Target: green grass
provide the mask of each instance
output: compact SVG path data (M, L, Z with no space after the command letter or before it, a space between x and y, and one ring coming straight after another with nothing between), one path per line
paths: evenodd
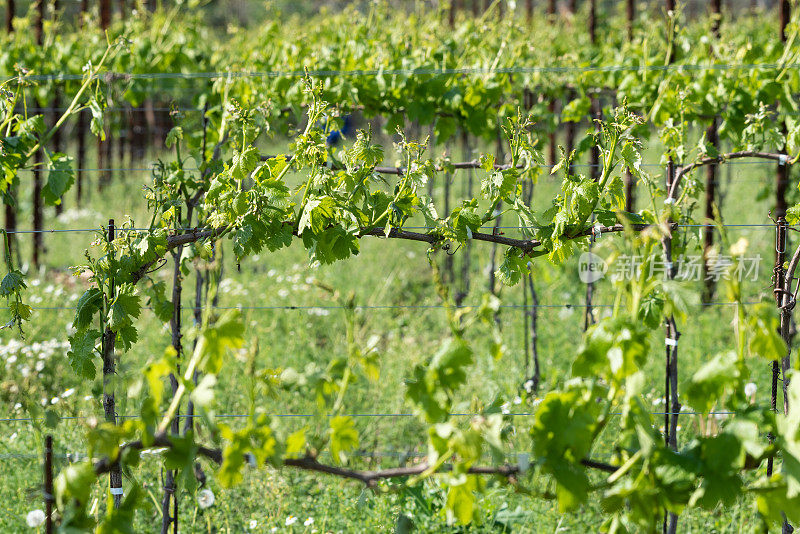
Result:
M445 317L433 287L424 244L365 238L359 256L332 266L309 268L306 253L299 242L276 253L249 258L238 267L226 252L220 306L242 306L248 344L259 343L258 368L267 369L322 364L346 353L343 317L334 300L315 285L315 280L329 285L366 307L357 313L357 340L364 343L377 335L381 373L377 382L357 382L347 396L347 412L359 414L411 413L405 399L403 382L413 365L430 356L447 333ZM242 484L226 491L215 484L212 465L205 465L217 502L210 509L199 511L193 494L181 493L181 532L243 532L254 519L256 532L284 531L288 515L300 518L290 529L295 532L392 532L400 514L410 517L418 531L439 532L448 529L440 509L444 498L440 486L432 481L413 491L376 495L352 482L290 470L248 469ZM14 405L23 400L46 402L63 417L100 416L99 381L83 384L70 371L63 346L52 350L37 373L33 343L54 340L65 341L72 310L44 308L70 307L87 285L71 275L67 266L79 264L93 233L59 233L45 235L47 266L30 276L29 300L37 309L20 350L6 349L0 373L0 413L9 418L28 416ZM582 334L582 308L570 309L564 303L583 303L585 287L577 278L577 257L560 266L552 266L539 259L535 270L540 304L538 337L544 383L540 395L564 382ZM0 531L26 532L24 514L40 506L42 427L23 422L0 422L4 437L0 444ZM595 532L603 521L597 500L571 514L560 514L555 503L533 499L496 480L488 480L479 521L467 529L452 531ZM499 313L507 351L498 362L482 349L469 384L455 409L468 414L498 399L513 400L526 376L522 309L508 306ZM147 172L115 177L111 185L99 193L93 192L82 215L77 213L71 195L67 202L68 223L48 218L46 228L94 228L113 217L119 224L129 213L140 227L147 219L140 189ZM714 354L733 347L732 306L697 307L680 326L680 378L682 382ZM356 466L397 466L403 455L425 454L425 427L413 417L357 417L363 451L379 451L381 458L355 460ZM723 209L726 223L763 224L772 201L758 195L774 172L774 165L736 165ZM169 330L146 310L139 325L140 341L120 359L117 387L119 414L136 414L138 399L127 396L125 387L136 379L143 362L160 355L170 342ZM683 514L681 532L750 532L756 523L751 501L731 508ZM730 240L747 237L751 251L763 257L758 282L748 283L746 301L769 300L774 234L772 228L730 228ZM231 356L220 377L215 409L217 414L246 414L247 400L243 383L245 355ZM150 456L131 474L147 488L151 505L137 514L136 532L157 532L160 525L160 465L157 457ZM58 470L67 463L64 453L81 454L86 450L82 420L63 419L54 431ZM465 303L477 303L486 288L490 246L477 242L471 249L471 289ZM313 399L284 394L277 398L258 398L256 404L268 414L308 414L314 411ZM647 398L655 402L663 393L663 332L653 332ZM768 363L754 360L749 364L761 404L768 402ZM319 427L321 421L303 417L274 417L275 429L288 433L306 424ZM545 205L554 194L556 179L543 175L536 189L537 206ZM681 443L700 432L700 416L686 415L681 421ZM531 416L513 417L518 436L515 453L527 451L524 438ZM505 306L522 304L521 287L504 287L499 294ZM611 304L615 295L607 280L598 283L594 302ZM593 250L605 258L622 238L604 235ZM592 457L608 458L613 430L609 430ZM24 228L29 218L29 192L23 187L20 220ZM194 279L191 274L184 282L184 306L192 306ZM171 283L171 261L152 276ZM96 512L103 510L103 486L93 490ZM523 399L511 411L531 412L533 399ZM3 331L3 343L19 337L16 332ZM27 257L29 236L21 235L23 254ZM464 255L463 249L453 256L458 271ZM465 175L457 175L454 189L460 192ZM488 344L476 334L475 345L485 348ZM32 368L27 378L21 375L21 366ZM192 315L186 310L182 320L190 325ZM235 428L241 423L235 418L224 421ZM313 526L302 525L308 516L314 519ZM657 161L656 154L648 154L645 161ZM63 391L73 388L75 392L64 398ZM653 403L656 413L664 406ZM200 440L209 440L200 429ZM18 361L7 363L13 353Z

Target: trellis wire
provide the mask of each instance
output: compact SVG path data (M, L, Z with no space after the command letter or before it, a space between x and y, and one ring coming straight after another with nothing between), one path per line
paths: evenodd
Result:
M212 309L225 310L315 310L327 310L350 309L344 306L332 305L237 305L235 306L213 306ZM564 308L568 309L587 307L585 303L567 303L563 304L503 304L497 306L500 308L515 309L526 308ZM383 309L440 309L446 306L442 304L418 305L354 305L353 309L365 309L370 310ZM723 306L734 306L741 303L735 301L729 302L698 302L687 306L700 306L704 307ZM75 306L53 306L49 307L32 307L33 311L64 310L75 310ZM614 308L613 304L592 304L593 308ZM461 304L455 308L474 308L480 305ZM755 302L745 302L741 304L747 306L761 304L760 300ZM181 309L203 309L183 305ZM154 308L144 305L141 309L151 310Z
M408 418L417 417L417 414L409 413L347 413L342 415L355 418ZM725 411L698 412L694 411L680 411L678 415L710 416L723 415L735 415L737 412ZM317 417L317 414L301 413L297 414L277 413L268 413L266 417L285 418L308 418ZM29 422L44 420L43 416L39 418L29 417L27 418L0 418L0 423ZM218 414L213 418L224 419L249 418L252 414ZM92 419L96 419L96 416L66 416L58 418L63 421L76 421ZM484 413L458 412L447 414L452 417L473 417L487 415ZM501 415L513 417L526 417L535 416L536 412L514 412ZM134 419L140 417L137 415L117 415L118 419ZM658 416L668 414L675 415L675 412L646 412L651 415ZM193 418L202 418L203 415L181 415L180 419ZM621 416L623 412L613 412L608 415ZM335 415L328 415L324 417L335 417Z
M122 168L118 167L96 168L84 168L72 169L73 171L88 172L139 172L152 171L157 167L155 165L148 167L140 167ZM735 166L774 165L773 161L745 161L737 160L720 162L720 165ZM25 168L17 170L20 172L45 173L50 171L50 169L44 168ZM602 166L601 164L595 164L585 163L583 164L573 163L570 168L598 168ZM664 164L654 163L642 163L639 167L663 168ZM532 167L548 169L555 167L557 164L536 164ZM188 171L200 171L201 169L194 167L185 167L181 170ZM753 180L754 182L759 180Z
M462 75L489 75L555 73L631 72L702 71L726 71L795 69L800 68L800 63L693 64L683 64L674 63L657 65L557 66L523 66L488 68L472 67L455 68L377 69L335 70L331 69L287 70L208 72L152 72L148 73L110 72L95 75L92 79L109 80L157 80L180 79L220 79L310 77L413 76ZM86 79L83 74L56 73L24 76L24 79L31 81L69 81ZM4 77L3 81L11 81L18 77Z
M5 233L12 234L58 233L73 233L97 232L105 230L104 225L93 228L59 229L25 230L9 230ZM676 228L702 228L706 227L741 228L773 228L775 225L758 223L738 224L712 224L677 224ZM188 227L186 228L116 228L116 232L152 232L170 230L175 230L188 232L197 231L208 231L213 230L210 228ZM501 226L497 229L506 230L529 230L539 228L534 226ZM438 228L431 226L403 226L402 229L413 230L433 230ZM789 225L788 228L800 229L800 225Z

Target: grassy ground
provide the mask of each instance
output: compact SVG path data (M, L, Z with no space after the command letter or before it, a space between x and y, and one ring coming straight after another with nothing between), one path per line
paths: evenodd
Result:
M314 284L318 280L350 295L363 307L358 314L358 340L379 346L381 374L375 383L357 383L347 400L348 411L355 414L410 414L410 409L403 399L403 380L413 365L430 355L446 332L444 315L433 288L423 244L365 239L359 256L337 265L311 268L301 244L248 259L237 268L227 254L219 306L242 306L250 345L259 340L259 368L302 367L310 363L322 364L346 352L342 312L334 301ZM378 496L352 483L316 474L268 470L248 470L241 486L224 491L209 477L217 502L204 512L196 508L194 495L181 494L181 532L269 532L273 529L300 532L393 531L400 515L408 516L419 531L439 532L447 529L442 513L443 491L432 481L417 490ZM26 418L27 414L15 405L23 401L45 404L63 417L56 429L57 469L85 451L81 420L68 418L102 414L97 383L80 382L66 364L65 342L74 303L86 285L66 267L80 263L92 232L46 234L46 267L30 276L30 301L37 310L22 342L14 332L4 331L0 349L6 364L0 367L0 414L8 418ZM583 304L586 286L577 280L577 257L555 268L540 260L535 269L539 299L539 348L543 373L542 395L565 379L582 331L584 309L567 306ZM470 384L456 410L467 413L498 398L511 402L511 412L531 412L534 398L515 399L526 376L521 286L500 290L504 307L500 314L507 351L500 362L481 354ZM2 420L0 428L0 531L26 531L24 515L39 505L42 429L38 422ZM559 514L554 504L533 500L492 479L482 503L481 519L466 531L577 532L597 531L602 521L598 502L566 515ZM146 171L115 177L111 184L77 209L71 196L61 220L48 219L47 228L96 228L112 216L119 223L127 213L144 224L144 205L140 194ZM681 326L680 377L682 381L710 357L733 346L733 306L697 306ZM379 457L360 461L365 465L390 467L425 451L424 428L411 417L357 417L364 451L379 451ZM728 195L723 206L725 221L739 224L765 224L771 201L760 194L774 173L773 165L738 165L721 177ZM118 391L134 380L142 362L160 354L170 341L168 328L146 311L140 326L140 342L120 360ZM751 502L728 509L686 514L681 523L683 532L748 532L755 528ZM742 227L729 229L731 239L748 238L751 254L762 255L758 281L747 284L747 301L768 300L774 237L772 228ZM223 371L215 411L220 415L247 413L247 402L242 385L244 355L233 356ZM160 469L158 459L150 457L132 475L147 486L152 506L138 514L135 532L156 532L160 524ZM257 400L266 413L297 416L274 418L275 427L289 431L315 422L299 415L313 412L311 399L284 396ZM465 303L477 303L488 282L489 246L477 242L471 250L471 289ZM654 332L648 374L651 378L648 396L656 413L664 407L658 403L663 391L663 333ZM768 365L756 360L750 365L758 402L768 402ZM682 421L681 442L715 421L689 414ZM607 258L621 238L604 235L593 250ZM609 282L598 282L594 302L602 305L614 302ZM536 198L551 199L556 181L545 175L537 186ZM122 393L119 397L119 414L136 414L138 400ZM185 280L184 305L192 305L194 278ZM531 416L515 416L519 434L527 429ZM170 264L152 275L171 284ZM102 510L102 487L95 488L96 511ZM23 201L21 221L27 227L29 205ZM460 192L465 176L455 176L455 190ZM603 459L611 451L598 449L591 456ZM459 250L454 259L458 270L465 253ZM29 236L20 237L26 255ZM187 325L192 317L187 309L183 318ZM658 161L657 155L649 154L645 161ZM289 516L300 519L287 527ZM236 417L225 421L236 428ZM598 316L608 311L599 306Z

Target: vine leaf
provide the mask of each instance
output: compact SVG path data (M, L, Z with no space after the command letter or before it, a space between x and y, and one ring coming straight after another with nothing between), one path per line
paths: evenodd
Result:
M354 424L353 418L349 416L336 416L331 419L330 426L330 446L331 454L335 462L340 463L345 463L347 459L346 453L357 448L359 443L358 433Z
M102 304L103 293L97 288L90 288L83 293L77 303L75 317L73 321L73 327L79 332L86 330L92 323L94 314L98 312Z
M90 380L94 379L96 372L96 367L93 358L95 354L95 349L96 341L101 335L99 331L95 330L89 330L70 337L71 350L67 354L70 365L77 375Z
M7 297L21 291L27 287L21 272L17 270L11 270L5 275L0 283L0 296Z
M42 195L47 205L57 205L61 203L61 197L71 188L75 181L75 175L72 166L73 158L62 153L48 155L47 161L48 177L47 182L42 189Z
M131 326L134 319L138 318L141 310L140 297L134 294L133 286L129 284L123 284L120 288L116 297L112 303L109 312L108 321L109 327L113 331L119 333L123 328Z

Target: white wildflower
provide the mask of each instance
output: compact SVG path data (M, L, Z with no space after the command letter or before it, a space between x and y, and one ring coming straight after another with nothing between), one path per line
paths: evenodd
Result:
M294 516L290 515L286 518L285 523L285 525L288 526L292 525L298 521L298 518Z
M308 517L304 522L304 526L309 526L313 524L314 522L314 521L313 517Z
M256 528L258 524L257 520L253 519L249 521L249 529L252 530Z
M528 394L531 394L533 391L534 384L534 380L530 379L525 382L523 387Z
M29 527L34 528L38 527L44 524L45 520L45 514L43 510L39 509L36 509L29 512L26 516L26 522Z
M757 386L754 382L749 382L744 386L744 390L745 394L748 398L750 398L754 397L757 391Z
M75 392L75 388L69 388L62 393L61 397L63 398L67 398L74 394Z
M210 489L203 489L198 493L197 500L198 504L201 509L206 509L212 506L215 501L215 497L213 493Z

